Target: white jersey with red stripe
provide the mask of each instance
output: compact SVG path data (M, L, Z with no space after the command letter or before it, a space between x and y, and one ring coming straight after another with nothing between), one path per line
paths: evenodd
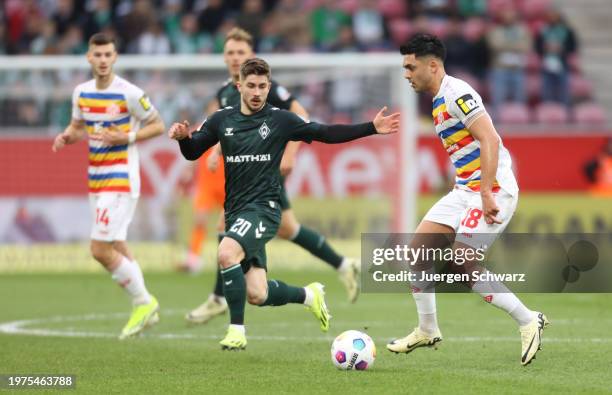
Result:
M480 96L469 84L462 80L446 75L443 79L440 89L433 99L433 110L432 114L436 132L440 138L456 170L456 188L476 192L480 191L481 170L480 163L480 142L473 137L469 130L471 123L486 112ZM493 188L494 193L501 188L513 196L518 196L518 186L512 170L512 161L509 153L500 139L498 166Z
M127 133L138 130L140 122L150 117L156 111L143 91L123 78L116 76L106 89L97 89L95 79L82 83L75 88L72 99L72 115L73 119L84 121L88 135L89 151L89 162L88 175L89 193L94 194L109 192L128 193L135 198L139 196L140 190L139 159L136 144L129 144L109 146L103 143L99 134L100 130L113 124L117 126L120 131Z

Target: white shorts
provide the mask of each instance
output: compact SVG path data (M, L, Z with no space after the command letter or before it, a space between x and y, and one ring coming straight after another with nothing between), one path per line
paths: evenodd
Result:
M132 197L126 193L119 193L105 192L107 193L89 194L90 205L93 221L91 236L91 240L108 241L126 241L128 227L131 222L134 215L138 199Z
M456 236L455 240L474 248L482 248L487 249L503 231L507 226L515 212L518 201L518 196L513 196L502 189L493 195L500 211L497 217L502 224L487 224L482 211L482 202L480 193L455 188L436 203L425 215L424 220L449 226L455 230Z

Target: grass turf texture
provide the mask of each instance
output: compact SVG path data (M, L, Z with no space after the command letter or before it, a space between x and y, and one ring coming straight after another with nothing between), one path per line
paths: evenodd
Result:
M128 297L103 273L60 274L9 274L0 277L0 322L58 317L63 320L45 320L30 324L25 328L91 333L102 337L53 337L0 334L0 374L64 373L77 375L77 393L168 393L187 392L210 393L462 393L609 393L612 383L609 370L612 347L610 303L612 295L569 294L563 295L523 295L526 305L545 311L553 324L545 333L543 350L529 367L520 367L520 338L515 323L502 312L486 304L477 295L438 295L438 309L441 328L445 338L439 350L419 349L408 355L389 353L384 347L389 338L406 335L416 321L415 305L407 294L364 294L355 306L347 304L342 286L331 270L284 271L278 268L270 275L296 285L318 280L327 284L328 300L333 316L330 333L322 335L313 317L300 306L269 308L248 307L246 314L249 345L245 352L222 352L218 344L227 325L227 316L218 318L205 326L187 326L182 315L203 300L210 289L213 280L210 272L194 277L171 273L154 273L146 275L149 289L159 298L162 307L160 324L139 339L119 343L116 337L128 316ZM364 372L346 372L335 370L330 359L329 348L334 337L346 329L364 330L372 336L377 346L377 359L372 369Z

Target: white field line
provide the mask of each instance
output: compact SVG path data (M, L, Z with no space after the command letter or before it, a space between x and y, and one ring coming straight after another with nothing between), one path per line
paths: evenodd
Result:
M10 335L23 335L47 337L86 338L117 338L117 333L80 330L74 330L70 328L62 329L53 329L41 327L33 328L31 326L44 326L44 324L77 322L127 318L128 314L124 313L109 313L105 314L91 314L71 316L57 316L46 318L22 320L0 323L0 333ZM334 337L330 335L312 336L287 336L249 335L249 339L269 341L320 341L331 342ZM166 339L170 340L179 339L205 339L216 340L220 338L220 334L166 333L158 333L154 331L146 334L146 338ZM454 342L518 342L520 337L499 336L463 336L457 337L453 336L445 337L443 341ZM544 337L544 343L612 343L612 338L604 337ZM335 324L343 326L352 325L358 327L364 324L373 325L387 323L382 321L360 323L352 321L336 321ZM568 319L557 319L552 324L573 324L576 320ZM183 314L184 310L164 310L163 315L174 315ZM265 326L290 326L286 323L273 323ZM263 326L260 322L257 326Z

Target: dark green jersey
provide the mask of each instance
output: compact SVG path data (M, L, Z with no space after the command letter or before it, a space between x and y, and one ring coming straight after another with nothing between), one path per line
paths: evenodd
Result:
M294 99L288 90L274 80L271 80L271 87L266 102L277 108L289 110ZM240 107L240 94L233 80L230 77L218 91L216 95L216 98L219 104L220 108L230 106L238 108Z
M280 162L287 142L291 140L310 142L314 140L332 143L341 143L376 133L373 123L354 125L337 125L331 126L305 121L294 113L266 104L259 112L249 115L242 114L239 108L229 107L219 110L206 120L192 136L179 141L181 151L188 160L196 160L208 149L220 141L224 157L225 179L225 215L230 216L252 203L261 204L279 210L280 172Z

